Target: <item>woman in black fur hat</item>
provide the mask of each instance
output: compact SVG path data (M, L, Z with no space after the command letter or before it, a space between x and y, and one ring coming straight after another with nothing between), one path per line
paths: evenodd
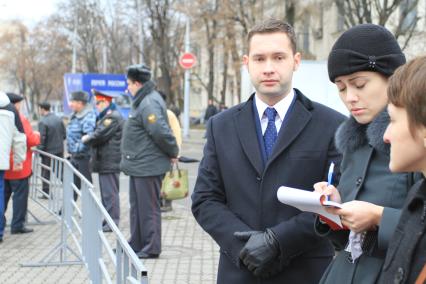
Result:
M329 212L340 215L345 230L333 230L319 219L315 228L318 234L329 237L338 253L321 278L321 283L376 283L382 268L389 240L397 224L409 186L412 182L412 174L392 174L389 169L389 145L384 143L383 135L389 121L389 117L386 108L388 102L387 89L388 79L398 66L405 64L405 57L394 36L384 27L371 24L363 24L351 28L342 34L333 46L328 59L328 69L330 80L336 84L341 99L351 114L348 120L341 125L337 132L335 141L337 149L344 155L340 166L341 176L337 188L324 182L315 184L315 190L328 195L331 200L342 203L342 209L330 208Z

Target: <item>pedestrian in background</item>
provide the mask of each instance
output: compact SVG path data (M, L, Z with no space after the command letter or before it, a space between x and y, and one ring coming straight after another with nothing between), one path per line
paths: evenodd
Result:
M40 145L38 145L38 149L56 156L63 158L64 156L64 141L66 138L66 129L62 119L52 112L50 110L51 106L49 102L43 102L39 104L39 112L41 116L40 120L38 124L38 129L40 133ZM49 195L49 183L43 181L42 186L42 190L47 195L42 195L41 198L47 198ZM42 154L41 158L42 164L48 167L51 167L51 158ZM50 181L50 171L55 169L48 170L50 169L42 168L42 177L48 181Z
M301 55L296 49L296 37L293 28L283 21L270 19L257 25L248 34L248 54L243 57L256 92L245 102L213 116L207 124L207 139L192 198L192 211L198 223L210 234L220 247L220 254L217 283L239 283L243 284L258 283L317 283L333 256L334 251L328 240L317 236L313 229L315 219L313 214L280 203L277 198L277 189L283 185L306 189L327 176L328 167L332 161L339 165L340 156L334 146L333 139L336 129L344 119L343 115L327 107L309 100L299 90L291 88L293 73L300 65Z
M335 83L342 101L350 112L350 118L341 125L336 134L336 146L343 155L341 167L341 176L337 188L324 182L315 184L315 190L330 196L330 200L342 203L342 209L327 209L331 213L339 215L346 230L332 230L329 226L318 221L315 227L319 235L328 237L333 243L338 253L323 275L320 283L376 283L382 267L389 241L398 221L411 181L411 175L406 173L394 174L389 171L389 146L383 142L383 135L389 121L389 117L386 108L388 101L387 89L388 79L398 67L405 63L405 57L397 41L390 31L381 26L372 24L362 24L351 28L343 33L337 40L333 46L328 59L328 71L330 80Z
M122 134L122 130L124 121L116 106L112 101L113 97L107 94L98 91L94 91L98 113L95 131L91 134L87 134L81 138L85 144L92 146L91 163L91 167L92 171L99 174L99 184L102 203L105 208L117 226L119 225L120 215L119 182L121 153L120 149ZM112 232L111 228L104 222L103 229L104 232Z
M224 102L221 102L219 106L219 112L221 112L227 110L228 108L225 104Z
M167 109L167 116L170 127L175 138L180 152L182 144L182 132L180 124L177 116L171 109ZM169 200L164 199L161 195L161 212L168 212L172 211L172 202L173 201ZM158 91L162 97L164 101L165 103L167 98L165 93L161 91ZM180 156L178 152L178 157Z
M3 242L3 237L5 224L4 213L4 174L6 170L10 169L10 156L12 151L14 170L22 170L22 164L26 158L26 138L25 134L18 131L15 121L14 112L10 111L9 104L10 106L10 101L6 93L0 91L0 169L0 243Z
M21 104L23 100L23 96L12 93L7 93L10 102L14 104L19 113L20 119L23 125L24 131L26 138L26 157L23 163L22 169L18 171L14 171L14 159L12 154L10 161L10 170L6 171L4 176L5 182L5 198L4 196L5 212L6 212L10 197L12 197L13 205L13 212L11 226L11 234L21 234L33 232L33 229L25 227L25 219L27 214L29 190L29 178L32 173L32 152L31 147L37 146L40 142L40 133L33 130L30 123L21 111Z
M213 116L218 113L218 111L212 99L208 99L208 105L205 112L204 119L204 123L207 124L209 119Z
M160 193L161 185L164 175L170 168L171 161L175 163L179 150L175 138L168 124L166 106L161 96L155 89L155 85L151 78L151 70L144 65L132 65L127 68L127 77L128 89L133 98L132 108L123 130L121 169L124 173L130 176L129 196L130 204L130 227L131 235L129 243L132 248L137 254L139 258L157 258L161 252L161 226Z
M71 94L70 106L73 111L70 118L67 128L67 150L71 156L71 164L90 182L92 182L92 178L89 164L90 156L90 147L83 143L82 138L85 135L91 135L94 131L96 124L96 116L95 112L90 104L88 104L89 100L89 94L83 91L76 91ZM79 189L81 186L81 179L74 175L74 183ZM74 201L79 196L74 192Z
M401 217L390 241L383 268L380 283L426 283L426 177L426 85L425 81L426 75L426 55L414 59L396 70L389 80L388 93L389 99L388 110L390 118L390 122L384 134L385 143L390 143L390 158L389 167L392 172L420 172L424 175L410 190L402 210Z

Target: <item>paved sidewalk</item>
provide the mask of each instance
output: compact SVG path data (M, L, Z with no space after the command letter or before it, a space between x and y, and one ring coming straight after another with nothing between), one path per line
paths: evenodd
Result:
M190 198L173 202L173 212L162 214L162 241L163 251L159 259L144 261L149 277L149 283L157 284L198 284L202 283L211 284L215 283L218 260L218 247L214 242L197 224L190 211ZM5 231L4 241L0 246L1 263L0 268L0 283L89 283L87 268L81 265L45 267L21 267L20 263L38 262L53 248L58 244L60 236L59 224L49 224L47 225L29 225L35 229L34 233L19 235L11 235L9 226ZM189 139L185 139L181 155L200 159L204 142L202 136L204 132L200 130L191 130ZM129 237L128 177L120 175L121 192L120 197L121 201L122 217L120 228L125 237ZM198 163L191 164L181 164L181 168L186 168L189 172L189 180L191 193L194 185L198 167ZM50 216L36 204L30 201L29 208L36 217L42 220L53 220ZM6 215L9 221L11 217L10 207ZM95 175L95 187L97 186Z

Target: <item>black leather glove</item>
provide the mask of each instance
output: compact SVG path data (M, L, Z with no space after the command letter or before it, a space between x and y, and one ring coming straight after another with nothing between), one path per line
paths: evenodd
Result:
M254 270L253 273L255 276L260 277L265 279L270 278L274 276L282 271L284 266L280 261L279 259L274 259L274 260L259 267Z
M279 244L275 235L273 231L267 228L265 232L259 231L235 232L234 235L237 238L242 241L246 241L245 245L240 252L239 256L242 261L247 268L257 276L259 276L264 269L266 265L279 255L280 251Z

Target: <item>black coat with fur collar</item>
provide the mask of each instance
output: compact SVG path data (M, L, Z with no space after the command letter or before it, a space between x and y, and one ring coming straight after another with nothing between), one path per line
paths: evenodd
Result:
M348 242L349 231L328 231L328 235L340 252L327 269L320 283L376 283L383 264L385 254L390 238L396 227L409 186L410 180L408 174L392 174L389 169L389 146L383 142L383 135L389 121L389 117L386 111L382 111L371 123L364 125L357 123L355 119L351 117L341 125L336 133L336 148L344 154L341 166L341 175L338 187L343 202L354 200L360 200L376 204L384 207L382 219L376 233L370 232L374 237L375 244L354 263L348 261L349 253L343 250Z

